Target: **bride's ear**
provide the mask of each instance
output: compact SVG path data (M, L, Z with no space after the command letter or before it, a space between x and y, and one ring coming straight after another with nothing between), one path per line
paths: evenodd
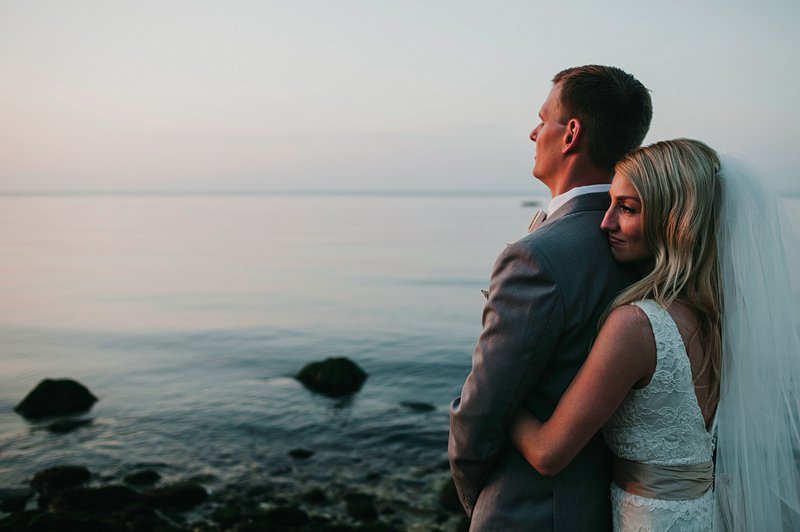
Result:
M572 118L567 122L563 140L562 149L562 153L565 154L575 151L580 144L583 132L582 123L576 118Z

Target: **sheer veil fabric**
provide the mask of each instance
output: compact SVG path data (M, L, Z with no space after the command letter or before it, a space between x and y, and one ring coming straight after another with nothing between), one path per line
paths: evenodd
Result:
M800 339L798 332L799 288L790 275L800 274L800 241L790 224L784 203L758 177L754 169L742 161L731 157L723 157L720 175L721 197L718 243L723 301L723 359L721 396L717 416L717 450L715 470L715 489L717 501L714 530L800 530L800 472L797 467L800 456Z

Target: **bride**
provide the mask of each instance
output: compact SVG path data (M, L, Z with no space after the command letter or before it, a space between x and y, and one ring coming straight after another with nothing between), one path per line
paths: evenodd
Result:
M640 264L643 278L617 297L606 316L588 358L551 417L544 422L522 409L510 429L512 440L532 466L545 476L558 474L600 428L614 456L614 480L611 487L613 530L800 530L800 476L797 459L800 452L800 350L790 276L788 262L798 250L780 201L768 194L743 164L727 159L721 164L717 153L701 142L679 138L635 150L618 163L610 192L612 203L601 225L608 234L612 254L616 261Z

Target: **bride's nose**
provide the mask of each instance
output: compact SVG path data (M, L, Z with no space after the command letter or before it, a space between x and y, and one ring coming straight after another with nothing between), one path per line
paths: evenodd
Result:
M600 225L601 230L608 231L613 231L617 228L618 222L615 210L612 205L606 212L602 221Z

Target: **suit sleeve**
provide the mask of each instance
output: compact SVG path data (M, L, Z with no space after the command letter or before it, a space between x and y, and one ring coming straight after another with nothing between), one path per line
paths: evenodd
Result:
M515 413L540 376L556 347L563 325L563 304L558 286L544 258L518 243L508 246L498 257L493 270L488 300L483 311L483 329L473 354L471 371L458 398L451 403L450 416L451 426L448 449L452 473L461 502L469 516L498 453L507 442L507 431Z

